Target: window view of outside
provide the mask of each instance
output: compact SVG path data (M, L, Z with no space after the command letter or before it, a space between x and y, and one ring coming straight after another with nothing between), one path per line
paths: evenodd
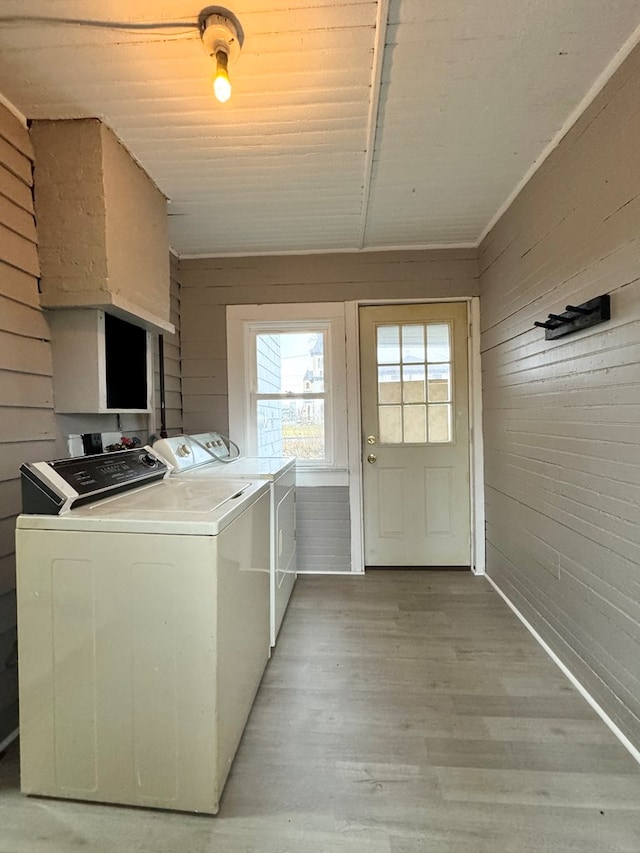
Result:
M324 368L325 332L296 332L261 334L256 335L256 363L257 373L256 406L258 456L295 456L299 459L319 461L325 459L325 401Z

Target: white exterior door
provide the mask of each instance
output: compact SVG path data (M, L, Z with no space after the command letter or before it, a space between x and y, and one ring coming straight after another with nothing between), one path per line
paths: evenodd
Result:
M371 566L461 566L470 564L470 527L468 360L468 328L466 303L450 303L373 306L360 308L360 328L365 564Z

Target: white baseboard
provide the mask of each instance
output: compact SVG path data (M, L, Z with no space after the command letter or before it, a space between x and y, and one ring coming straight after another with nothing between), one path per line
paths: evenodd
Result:
M302 575L307 576L321 576L325 577L340 576L364 576L364 571L341 571L319 570L302 570L298 569L297 572L298 577Z
M544 640L507 596L492 579L488 574L484 576L536 640L593 709L636 761L640 764L640 752L620 729L581 683Z
M19 735L19 728L17 728L7 736L4 740L0 742L0 752L4 751Z

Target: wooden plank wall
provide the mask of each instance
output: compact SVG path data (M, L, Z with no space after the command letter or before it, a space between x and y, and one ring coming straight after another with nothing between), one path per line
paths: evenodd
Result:
M171 253L170 258L170 320L176 328L173 335L163 335L164 349L166 420L168 435L178 435L183 432L182 421L181 355L180 309L180 285L178 279L178 258ZM156 407L155 414L155 432L159 432L161 422L160 405L158 342L154 337L154 370Z
M488 573L637 747L640 743L640 51L634 51L483 242L480 252L487 514ZM532 323L603 293L611 293L612 318L609 323L550 343Z
M224 433L228 428L226 341L226 305L238 304L281 303L400 299L441 298L478 295L477 256L475 250L420 251L353 253L226 258L181 259L179 265L181 296L183 403L185 429L192 431L211 429L212 425Z
M296 513L297 563L299 571L324 573L329 572L349 572L351 568L351 532L349 498L349 488L345 486L323 486L319 487L298 487L296 498Z
M21 462L53 458L55 449L55 430L51 375L52 369L48 327L39 306L37 277L39 272L35 224L32 197L32 166L33 154L27 130L12 113L0 104L0 744L17 725L17 682L14 529L21 503L18 467Z

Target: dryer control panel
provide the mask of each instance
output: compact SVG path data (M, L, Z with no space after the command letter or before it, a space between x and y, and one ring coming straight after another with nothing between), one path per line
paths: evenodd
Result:
M212 462L212 458L209 452L190 436L184 435L180 435L154 441L153 450L163 458L175 469L176 473L187 471Z

